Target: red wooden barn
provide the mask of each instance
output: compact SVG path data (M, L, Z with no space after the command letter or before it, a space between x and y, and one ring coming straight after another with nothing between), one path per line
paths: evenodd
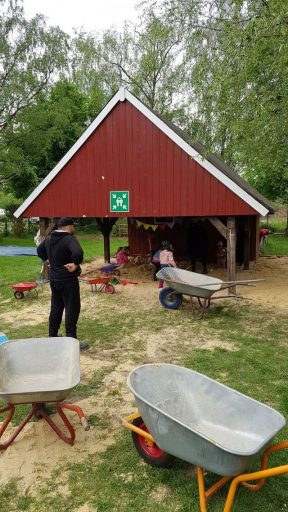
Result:
M236 258L248 268L250 260L256 260L258 252L258 217L273 211L269 202L222 161L213 155L207 155L204 147L191 142L189 136L173 124L162 118L122 87L112 98L85 132L56 166L16 211L14 216L50 218L64 216L97 218L106 240L106 257L109 257L107 237L115 220L120 217L128 217L130 254L147 254L153 244L157 245L163 239L168 239L174 246L176 260L188 256L187 241L189 226L196 218L200 219L209 239L209 259L213 261L217 240L227 239L229 278L233 277Z

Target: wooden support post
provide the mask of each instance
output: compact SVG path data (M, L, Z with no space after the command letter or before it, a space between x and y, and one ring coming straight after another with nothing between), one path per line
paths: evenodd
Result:
M106 218L96 218L96 221L99 228L103 236L104 242L104 261L108 263L110 263L110 234L113 226L117 220L117 218L108 218L104 217Z
M250 218L247 216L244 220L244 254L243 269L245 270L249 270L250 256L250 243L251 235Z
M215 217L208 217L208 219L210 222L217 230L223 237L223 238L227 239L227 229L226 227L219 218Z
M235 221L235 217L227 217L227 281L236 281L236 236ZM228 294L236 294L236 286L235 286L228 289Z

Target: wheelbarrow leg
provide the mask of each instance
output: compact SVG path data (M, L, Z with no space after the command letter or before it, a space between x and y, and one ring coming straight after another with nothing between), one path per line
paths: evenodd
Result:
M57 426L50 416L48 416L41 403L36 413L43 418L63 441L69 445L73 445L75 440L75 431L73 427L62 409L66 409L74 411L77 413L83 426L85 430L89 430L90 428L82 410L79 406L74 405L63 402L58 402L60 403L56 403L56 407L57 411L68 431L70 435L68 436Z
M56 407L57 411L68 431L70 435L66 435L55 423L48 415L45 410L42 403L33 403L30 411L20 424L14 431L8 440L0 445L0 450L3 450L10 446L11 444L23 429L30 419L35 415L44 419L49 425L64 442L70 445L73 445L75 438L75 431L73 427L62 409L68 409L77 413L84 429L89 430L90 428L82 410L79 406L62 402L57 402ZM14 414L15 410L15 405L8 405L0 410L0 414L6 412L8 413L0 429L0 438L2 437Z
M205 490L204 474L203 469L197 466L197 472L198 484L199 494L200 508L201 512L207 512L206 501L207 499L219 489L225 485L232 478L228 477L224 477L220 480L217 483L207 490Z
M202 314L200 314L199 319L199 320L203 319L203 318L205 314L207 305L208 299L204 299L203 303Z
M261 470L256 472L243 474L233 477L224 477L211 487L205 491L204 473L202 468L197 467L197 473L199 494L200 508L201 512L207 512L207 508L206 503L208 498L229 481L231 481L223 512L231 512L236 492L239 485L244 486L250 490L257 491L264 486L266 478L287 474L288 472L288 465L285 465L274 467L267 469L268 461L270 454L277 451L288 448L288 440L270 447L264 452L261 463ZM258 483L248 483L252 481L258 481Z
M28 422L35 414L40 404L34 404L31 409L31 410L28 414L14 431L8 440L0 445L0 450L3 450L10 446L11 444L23 429ZM2 425L0 429L0 438L1 438L12 418L14 414L15 410L15 405L8 405L7 407L0 409L0 413L4 412L9 411L7 416Z

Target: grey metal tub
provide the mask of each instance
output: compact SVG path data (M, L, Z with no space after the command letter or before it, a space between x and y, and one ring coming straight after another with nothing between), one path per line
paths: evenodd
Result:
M223 283L220 279L197 273L171 267L165 267L156 274L158 279L165 281L172 288L177 292L181 294L185 294L205 299L210 298L214 293L222 288Z
M130 373L127 384L134 395L143 420L158 446L166 452L179 458L220 475L233 476L245 472L250 465L267 447L275 436L285 426L285 418L275 410L197 372L169 364L142 365Z
M22 339L0 344L0 399L10 404L19 404L41 402L55 402L64 400L80 381L80 367L79 342L73 338L63 337L52 338Z

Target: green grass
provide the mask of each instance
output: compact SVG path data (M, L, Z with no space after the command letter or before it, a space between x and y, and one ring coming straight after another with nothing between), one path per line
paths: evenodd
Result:
M271 215L271 217L270 215L267 223L267 218L261 218L260 221L260 227L267 227L274 232L284 232L287 228L287 216L281 216Z
M90 353L98 360L106 360L110 352L111 365L93 373L89 379L74 389L73 397L94 396L96 401L105 391L103 382L109 383L109 376L118 365L129 359L137 365L146 361L146 341L160 334L163 344L161 353L165 361L182 365L200 372L277 409L288 418L287 357L288 353L287 334L287 315L276 310L271 311L251 303L228 301L212 304L203 321L193 320L188 303L184 303L178 311L168 311L161 307L146 310L138 307L133 298L125 296L125 310L121 293L110 296L101 293L92 297L95 301L95 316L82 312L79 323L79 338L91 345ZM125 512L129 509L145 512L199 512L197 483L194 471L188 463L176 460L171 469L156 469L144 464L133 446L130 431L114 428L114 443L103 453L85 456L81 462L60 467L42 483L38 485L35 495L23 494L15 479L0 488L1 509L9 511L46 512L75 512L80 510L100 512ZM263 489L255 493L243 488L237 492L233 512L281 512L287 509L287 477L277 477L268 480ZM47 319L35 326L13 324L13 309L23 307L24 302L1 304L2 311L11 313L0 327L11 338L36 337L43 335L47 328ZM122 389L111 380L105 397L106 413L94 412L89 419L102 436L111 435L111 418L115 413L113 406L122 399ZM209 499L208 512L223 512L227 489L225 488ZM9 258L10 264L4 267L2 278L7 283L9 271L16 273L19 258ZM271 461L272 465L287 464L287 453L275 453ZM225 350L222 346L211 349L207 343L212 340L227 343ZM15 424L19 423L26 411L25 406L18 409ZM218 479L215 475L207 474L207 485L211 485ZM277 442L287 437L287 428L276 437ZM40 294L38 300L44 303L49 299ZM90 238L83 237L81 244L91 243ZM98 246L92 238L92 247ZM61 492L64 484L67 492Z
M39 278L42 265L41 260L36 256L17 256L13 257L7 256L0 256L1 274L0 279L0 301L11 296L11 292L9 286L16 283L26 281L34 281ZM93 235L80 234L77 237L84 251L84 261L88 262L98 257L103 257L104 262L104 251L103 238L98 238ZM0 245L35 246L32 235L30 238L20 239L9 237L0 238ZM111 239L110 250L112 259L119 246L127 245L127 239Z
M276 314L272 317L264 308L252 308L247 305L234 305L227 301L224 305L213 306L202 323L190 319L188 307L173 313L163 309L138 312L131 307L131 312L122 324L117 312L113 310L113 318L119 329L116 341L112 322L106 324L108 331L104 340L99 332L99 326L105 324L105 309L99 308L95 325L86 319L80 320L80 325L90 339L99 339L94 346L96 354L110 346L114 336L114 348L126 332L126 324L130 324L132 338L140 330L152 334L158 332L164 324L167 329L178 328L175 341L178 347L177 354L183 353L177 363L203 373L277 409L288 417L287 382L287 340L286 315ZM104 454L88 455L82 462L59 469L40 487L36 496L22 496L15 484L3 487L0 501L6 505L13 495L12 511L70 512L89 505L91 511L114 512L126 512L128 508L145 512L199 512L197 483L194 472L188 463L176 460L171 469L156 469L144 464L134 448L129 431L119 429L114 442ZM287 498L285 483L288 478L279 477L268 480L261 492L254 493L241 487L237 493L233 510L239 512L267 512L284 511ZM227 492L225 488L209 499L208 512L222 512ZM221 349L205 350L205 341L211 336L230 343L234 351ZM97 397L104 374L100 373L92 377L89 391ZM95 413L90 420L99 429L109 429L109 423ZM181 341L189 339L193 340L203 338L202 348L181 347ZM285 464L287 460L282 452L274 455L271 462L275 465ZM218 477L208 473L206 477L207 486L212 485ZM278 441L287 437L287 429L277 436ZM63 497L60 490L64 484L68 489ZM127 340L126 351L130 353L131 348ZM176 354L170 352L172 363ZM103 295L103 299L108 301L109 297Z
M271 234L268 236L268 240L266 244L261 251L262 254L266 256L275 256L273 255L279 256L288 255L288 236L282 235L277 235Z

